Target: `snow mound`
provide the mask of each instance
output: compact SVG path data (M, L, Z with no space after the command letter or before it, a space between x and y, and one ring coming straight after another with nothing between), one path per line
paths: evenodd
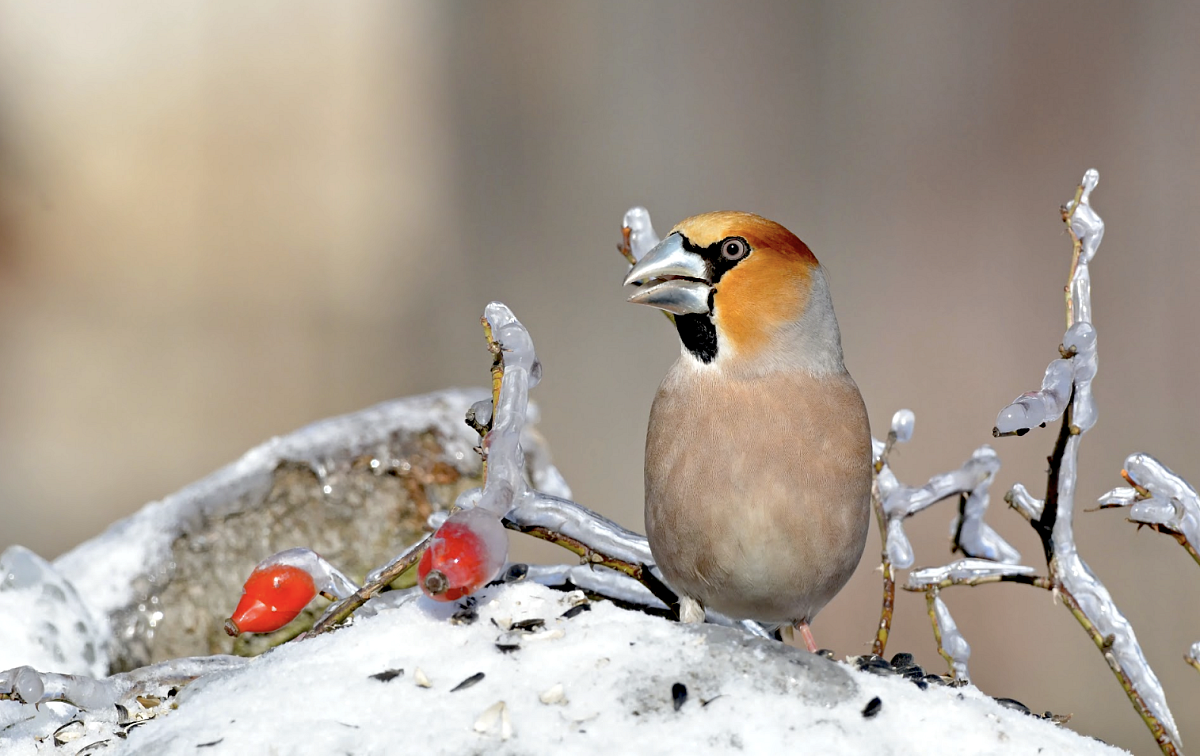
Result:
M236 669L203 676L176 696L177 707L117 738L111 727L90 723L87 735L56 749L49 738L36 744L26 723L4 730L13 712L0 705L0 747L10 737L8 754L74 753L107 738L106 754L221 754L434 753L479 754L586 753L693 754L795 748L814 753L902 753L945 754L1035 752L1106 754L1120 751L1028 715L1002 707L973 687L921 689L897 677L879 677L775 642L752 638L730 627L683 625L528 582L486 588L471 604L438 604L419 597L330 634L282 646ZM74 717L90 717L62 704L49 704L59 719L38 723L43 737Z

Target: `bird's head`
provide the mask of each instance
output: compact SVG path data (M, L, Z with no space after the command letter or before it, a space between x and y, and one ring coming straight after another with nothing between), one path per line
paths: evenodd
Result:
M694 216L680 223L631 269L624 283L638 285L629 301L657 307L675 315L675 321L685 352L704 364L751 372L766 372L779 369L802 369L819 374L844 371L838 327L822 269L807 246L783 226L751 213L723 211Z

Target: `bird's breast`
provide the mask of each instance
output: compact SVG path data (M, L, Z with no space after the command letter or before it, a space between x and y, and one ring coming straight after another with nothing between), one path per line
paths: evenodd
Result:
M870 478L870 436L863 399L847 373L817 376L806 373L775 374L749 379L732 379L683 357L665 378L652 407L646 450L646 526L653 554L668 581L677 589L731 615L771 621L810 619L844 584L860 559L868 527Z

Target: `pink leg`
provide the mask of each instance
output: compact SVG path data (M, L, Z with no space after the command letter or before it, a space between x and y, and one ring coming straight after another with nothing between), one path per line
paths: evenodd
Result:
M798 622L795 626L800 632L805 642L807 649L810 653L816 653L818 649L809 626L807 622Z

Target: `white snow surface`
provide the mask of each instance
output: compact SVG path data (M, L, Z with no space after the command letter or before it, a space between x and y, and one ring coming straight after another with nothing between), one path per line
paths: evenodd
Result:
M800 750L806 753L998 754L1003 753L1110 754L1122 751L998 704L975 689L933 686L924 691L898 677L881 677L727 628L683 625L600 602L568 619L560 616L584 597L525 582L488 588L477 597L478 620L456 625L448 619L460 606L417 599L327 635L280 647L238 669L202 677L178 695L178 707L116 739L110 710L93 715L63 704L44 704L36 720L8 725L32 714L32 707L0 701L0 752L13 756L74 753L107 738L104 754L478 754L602 753L687 754ZM56 748L46 734L80 716L87 726L83 737ZM529 632L504 629L514 622L535 619L546 624ZM676 710L671 689L676 682L687 686L687 699ZM480 672L485 676L477 684L455 692L454 687ZM870 719L862 711L877 696L883 707ZM383 682L370 676L402 669L394 678ZM497 642L520 646L504 654Z

